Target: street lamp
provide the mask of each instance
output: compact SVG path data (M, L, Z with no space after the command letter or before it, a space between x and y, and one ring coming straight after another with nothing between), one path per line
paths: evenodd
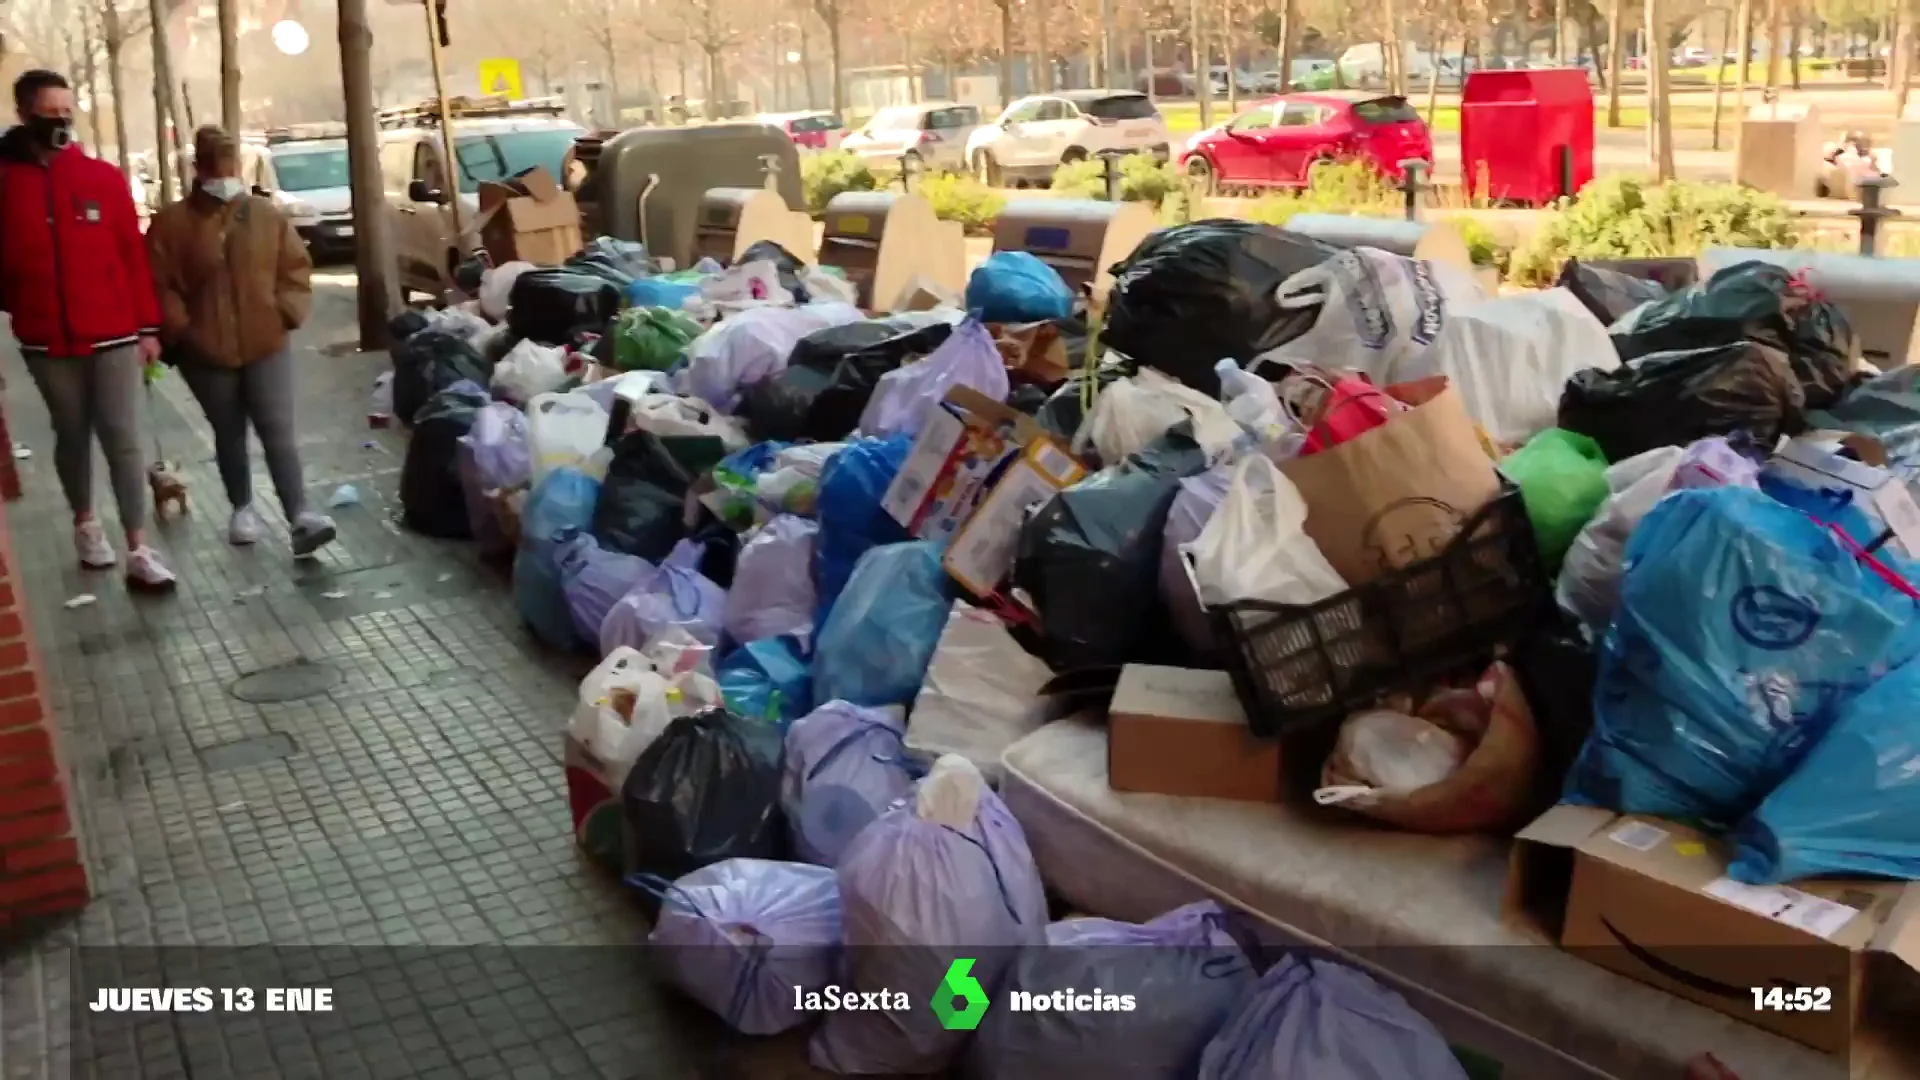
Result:
M275 24L271 30L271 39L277 50L288 56L298 56L304 54L310 46L310 34L300 23L288 19Z

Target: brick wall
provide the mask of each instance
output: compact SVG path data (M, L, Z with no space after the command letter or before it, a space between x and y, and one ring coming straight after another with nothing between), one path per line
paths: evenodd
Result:
M5 506L0 503L0 936L18 924L77 910L89 901L89 885L70 805L66 775L59 761L52 717L46 703L44 679L22 593L17 584L17 563ZM4 422L0 422L0 451L6 455L0 473L12 472L11 444L5 440Z

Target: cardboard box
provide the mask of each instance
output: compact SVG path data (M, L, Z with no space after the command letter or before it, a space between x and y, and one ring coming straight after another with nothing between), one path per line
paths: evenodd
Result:
M494 265L518 260L545 266L559 265L583 248L579 211L572 195L562 189L553 176L543 168L536 167L507 181L482 183L477 191L480 213L474 227Z
M1280 743L1253 736L1229 675L1216 671L1129 664L1122 669L1109 711L1108 767L1110 788L1120 791L1278 803L1282 795Z
M1920 886L1886 881L1823 879L1769 887L1744 886L1727 878L1728 852L1723 842L1677 823L1559 804L1516 835L1506 890L1509 916L1534 923L1566 949L1588 961L1828 1053L1846 1053L1863 1006L1875 993L1870 971L1910 978L1920 966Z
M988 493L971 512L948 548L942 564L951 576L977 598L994 594L1012 570L1016 541L1027 511L1085 476L1085 468L1049 439L1028 444L992 483Z
M882 498L882 508L917 538L944 542L955 537L1017 458L1040 447L1048 451L1041 455L1045 475L1077 478L1084 472L1034 419L963 385L952 388L922 426L906 460Z

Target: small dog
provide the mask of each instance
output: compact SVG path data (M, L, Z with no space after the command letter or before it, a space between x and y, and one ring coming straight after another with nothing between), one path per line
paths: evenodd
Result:
M183 515L190 511L189 493L176 462L157 460L149 468L147 477L152 496L156 518L164 521L169 517L168 508L171 503L177 513Z

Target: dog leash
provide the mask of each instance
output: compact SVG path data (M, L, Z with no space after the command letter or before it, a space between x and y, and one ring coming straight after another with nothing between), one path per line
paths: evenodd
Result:
M161 443L156 403L155 383L165 373L161 370L162 365L157 362L146 366L143 372L143 379L148 401L148 422L153 440L154 464L163 463L167 460Z

